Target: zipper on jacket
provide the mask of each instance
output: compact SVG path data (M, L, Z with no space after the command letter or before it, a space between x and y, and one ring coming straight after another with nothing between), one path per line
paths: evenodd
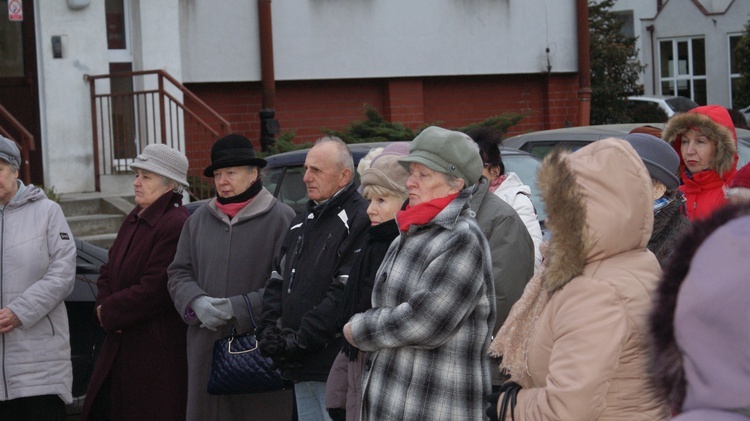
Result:
M5 208L0 211L0 307L3 307L4 295L4 279L3 275L4 271L3 265L4 257L4 233L5 223L4 216ZM2 335L2 376L4 393L6 402L8 399L8 389L6 375L6 347L5 334Z

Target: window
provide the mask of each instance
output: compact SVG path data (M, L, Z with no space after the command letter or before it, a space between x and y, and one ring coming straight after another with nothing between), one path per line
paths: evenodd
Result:
M130 0L106 0L105 5L107 37L107 41L109 52L109 62L133 62L130 38Z
M705 42L704 38L664 40L659 42L660 88L661 95L671 95L687 97L700 104L707 104Z
M0 78L15 77L21 78L24 77L23 33L22 30L22 21L9 21L8 0L0 0L0 58Z
M736 35L730 35L728 45L729 43L729 56L730 64L729 62L730 74L730 103L734 109L735 107L734 101L734 96L737 89L737 84L740 78L740 75L737 62L734 51L741 38L742 34Z

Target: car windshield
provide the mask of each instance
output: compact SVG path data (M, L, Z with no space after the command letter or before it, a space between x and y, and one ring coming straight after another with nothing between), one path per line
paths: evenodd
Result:
M673 111L678 112L686 112L699 106L699 105L692 100L688 98L682 97L675 97L664 100L667 104Z

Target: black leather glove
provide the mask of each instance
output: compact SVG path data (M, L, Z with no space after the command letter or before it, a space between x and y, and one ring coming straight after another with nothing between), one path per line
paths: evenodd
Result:
M328 408L327 410L331 419L334 421L346 421L346 409L344 408Z
M304 347L301 346L296 331L288 328L286 328L281 330L280 337L280 341L284 358L290 363L299 362L304 351Z
M492 421L503 421L498 419L499 406L498 405L500 396L508 390L511 389L519 389L522 387L516 383L512 381L507 381L497 388L497 391L487 396L486 396L485 400L490 403L490 407L486 410L486 414L490 419Z
M263 356L271 358L277 355L283 350L281 342L281 329L275 326L269 326L262 330L258 336L258 346L260 351Z

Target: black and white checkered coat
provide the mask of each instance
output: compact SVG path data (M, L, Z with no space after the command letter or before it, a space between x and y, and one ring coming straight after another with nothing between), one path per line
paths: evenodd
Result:
M428 224L411 227L392 243L377 274L373 292L373 309L356 315L351 320L353 338L357 347L369 352L363 375L363 395L362 420L462 420L483 419L485 412L484 395L490 393L490 377L489 360L486 356L495 318L495 306L489 247L467 204L471 194L469 189L463 191Z

